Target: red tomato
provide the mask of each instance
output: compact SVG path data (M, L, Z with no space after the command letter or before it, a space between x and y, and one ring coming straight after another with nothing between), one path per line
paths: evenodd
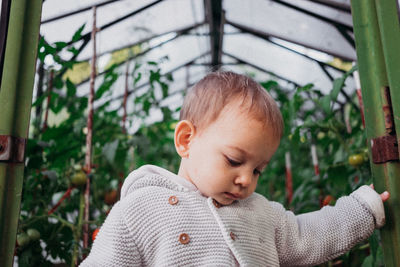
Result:
M112 190L108 192L104 195L104 202L108 205L112 205L118 201L117 196L118 198L118 194L117 190Z
M322 205L325 206L329 205L330 203L334 201L334 197L332 195L329 195L325 196L325 197L322 202Z
M98 228L94 230L92 234L92 241L94 241L100 229Z

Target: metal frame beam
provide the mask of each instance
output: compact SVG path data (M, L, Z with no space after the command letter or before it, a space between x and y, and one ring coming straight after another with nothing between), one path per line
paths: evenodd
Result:
M308 1L317 3L321 5L330 7L350 14L351 12L351 6L345 3L332 0L308 0Z
M219 68L221 64L222 46L224 30L224 12L222 8L222 0L205 0L204 7L205 5L205 13L207 17L206 19L209 23L210 40L211 54L211 67L215 70Z
M72 15L79 14L79 13L87 11L92 10L93 7L97 7L96 8L110 4L115 3L113 2L122 1L120 0L110 0L108 1L107 1L93 5L88 6L74 11L64 13L50 18L46 20L41 21L41 24L44 24L58 20Z
M293 49L287 47L272 40L271 41L271 37L279 39L290 42L292 41L290 41L259 31L243 25L229 21L227 19L226 23L240 30L245 33L251 34L264 40L282 48L302 56L324 66L332 68L343 73L345 72L345 71L341 69L334 66L332 66L326 63L313 58L299 52ZM311 47L301 44L297 43L305 47L311 48Z

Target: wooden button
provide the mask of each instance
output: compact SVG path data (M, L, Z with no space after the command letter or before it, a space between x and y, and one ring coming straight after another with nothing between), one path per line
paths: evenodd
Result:
M185 244L189 243L190 239L188 234L184 233L182 233L181 235L180 233L179 239L180 243Z
M178 202L178 198L175 196L170 196L168 200L169 204L174 205L176 205Z
M214 198L212 201L214 205L216 208L220 208L221 206L220 202L219 204Z
M235 234L232 232L230 232L230 236L232 240L235 240L236 238Z

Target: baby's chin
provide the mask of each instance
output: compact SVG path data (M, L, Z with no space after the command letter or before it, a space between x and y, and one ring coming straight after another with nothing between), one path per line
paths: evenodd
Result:
M215 197L217 198L213 198L219 203L220 203L220 204L225 206L230 205L237 200L227 198L225 197Z
M200 190L198 191L202 194L201 195L207 198L210 197L216 201L220 204L224 206L230 205L234 202L237 200L226 198L223 192L219 195L215 195L209 194Z

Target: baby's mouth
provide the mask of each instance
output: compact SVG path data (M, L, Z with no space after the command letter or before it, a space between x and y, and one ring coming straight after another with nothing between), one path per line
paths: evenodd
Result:
M228 198L233 199L235 200L240 199L241 196L239 194L235 194L227 192L224 192L224 193Z

